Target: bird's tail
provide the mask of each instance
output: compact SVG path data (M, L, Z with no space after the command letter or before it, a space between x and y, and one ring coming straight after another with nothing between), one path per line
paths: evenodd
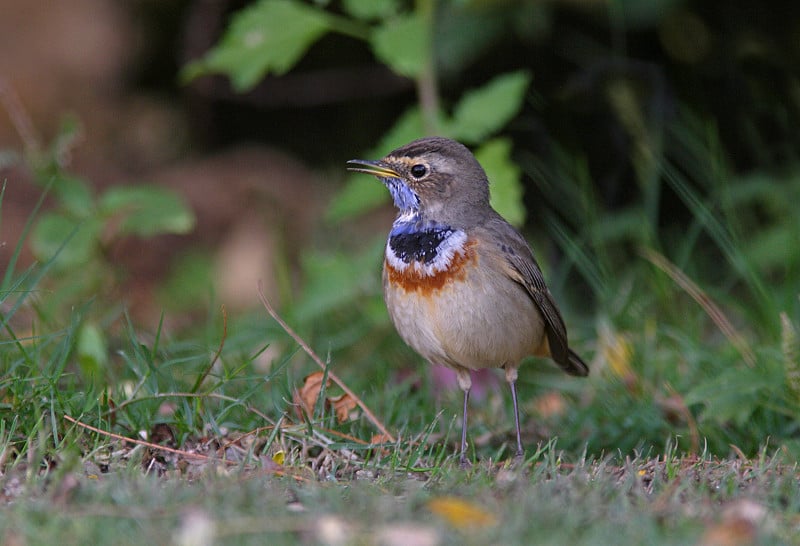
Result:
M576 376L586 376L589 374L589 370L588 366L578 354L571 349L568 349L568 354L566 363L562 364L562 369L568 374Z

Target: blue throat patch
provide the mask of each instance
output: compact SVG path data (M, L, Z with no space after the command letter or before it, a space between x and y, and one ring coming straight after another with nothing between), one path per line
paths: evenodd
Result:
M379 178L382 182L389 190L395 205L401 212L414 211L419 210L419 198L402 179L396 178Z

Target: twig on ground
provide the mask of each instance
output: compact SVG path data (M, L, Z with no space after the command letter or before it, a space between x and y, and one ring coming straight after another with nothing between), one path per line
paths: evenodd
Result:
M209 461L222 462L229 465L238 465L240 462L217 458L168 447L146 441L131 438L104 430L82 422L64 413L63 418L76 425L96 433L119 440L124 441L158 450L164 451L190 458Z
M261 301L267 311L270 315L301 347L323 371L328 368L321 359L310 347L278 314L272 305L268 301L263 292L263 284L259 279L258 286L258 294ZM328 369L328 377L358 404L365 415L390 442L394 442L395 438L359 397L333 372Z
M212 462L218 462L223 463L229 466L237 466L241 464L241 461L234 461L227 459L214 457L168 447L141 440L130 438L104 430L82 422L64 413L63 418L72 423L78 426L96 433L112 438L157 450L168 452L188 458ZM301 476L296 475L278 468L265 467L261 470L280 476L290 476L299 481L307 480Z

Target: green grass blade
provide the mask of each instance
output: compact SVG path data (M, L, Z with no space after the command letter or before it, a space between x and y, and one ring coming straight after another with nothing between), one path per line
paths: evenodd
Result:
M776 307L772 296L740 250L738 242L734 240L733 234L717 219L712 210L708 207L691 187L677 169L669 165L664 165L665 180L689 209L695 217L705 228L709 235L723 253L733 268L738 272L757 298L762 302L762 308L764 312L762 319L774 321L777 314L771 313Z

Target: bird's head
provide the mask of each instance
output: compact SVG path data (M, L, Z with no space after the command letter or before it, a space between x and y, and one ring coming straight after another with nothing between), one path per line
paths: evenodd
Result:
M465 146L453 140L440 137L429 137L414 141L391 152L379 161L359 160L348 161L349 170L373 175L383 182L389 190L401 216L415 216L456 227L467 227L481 218L490 211L488 182L485 172L473 155Z

